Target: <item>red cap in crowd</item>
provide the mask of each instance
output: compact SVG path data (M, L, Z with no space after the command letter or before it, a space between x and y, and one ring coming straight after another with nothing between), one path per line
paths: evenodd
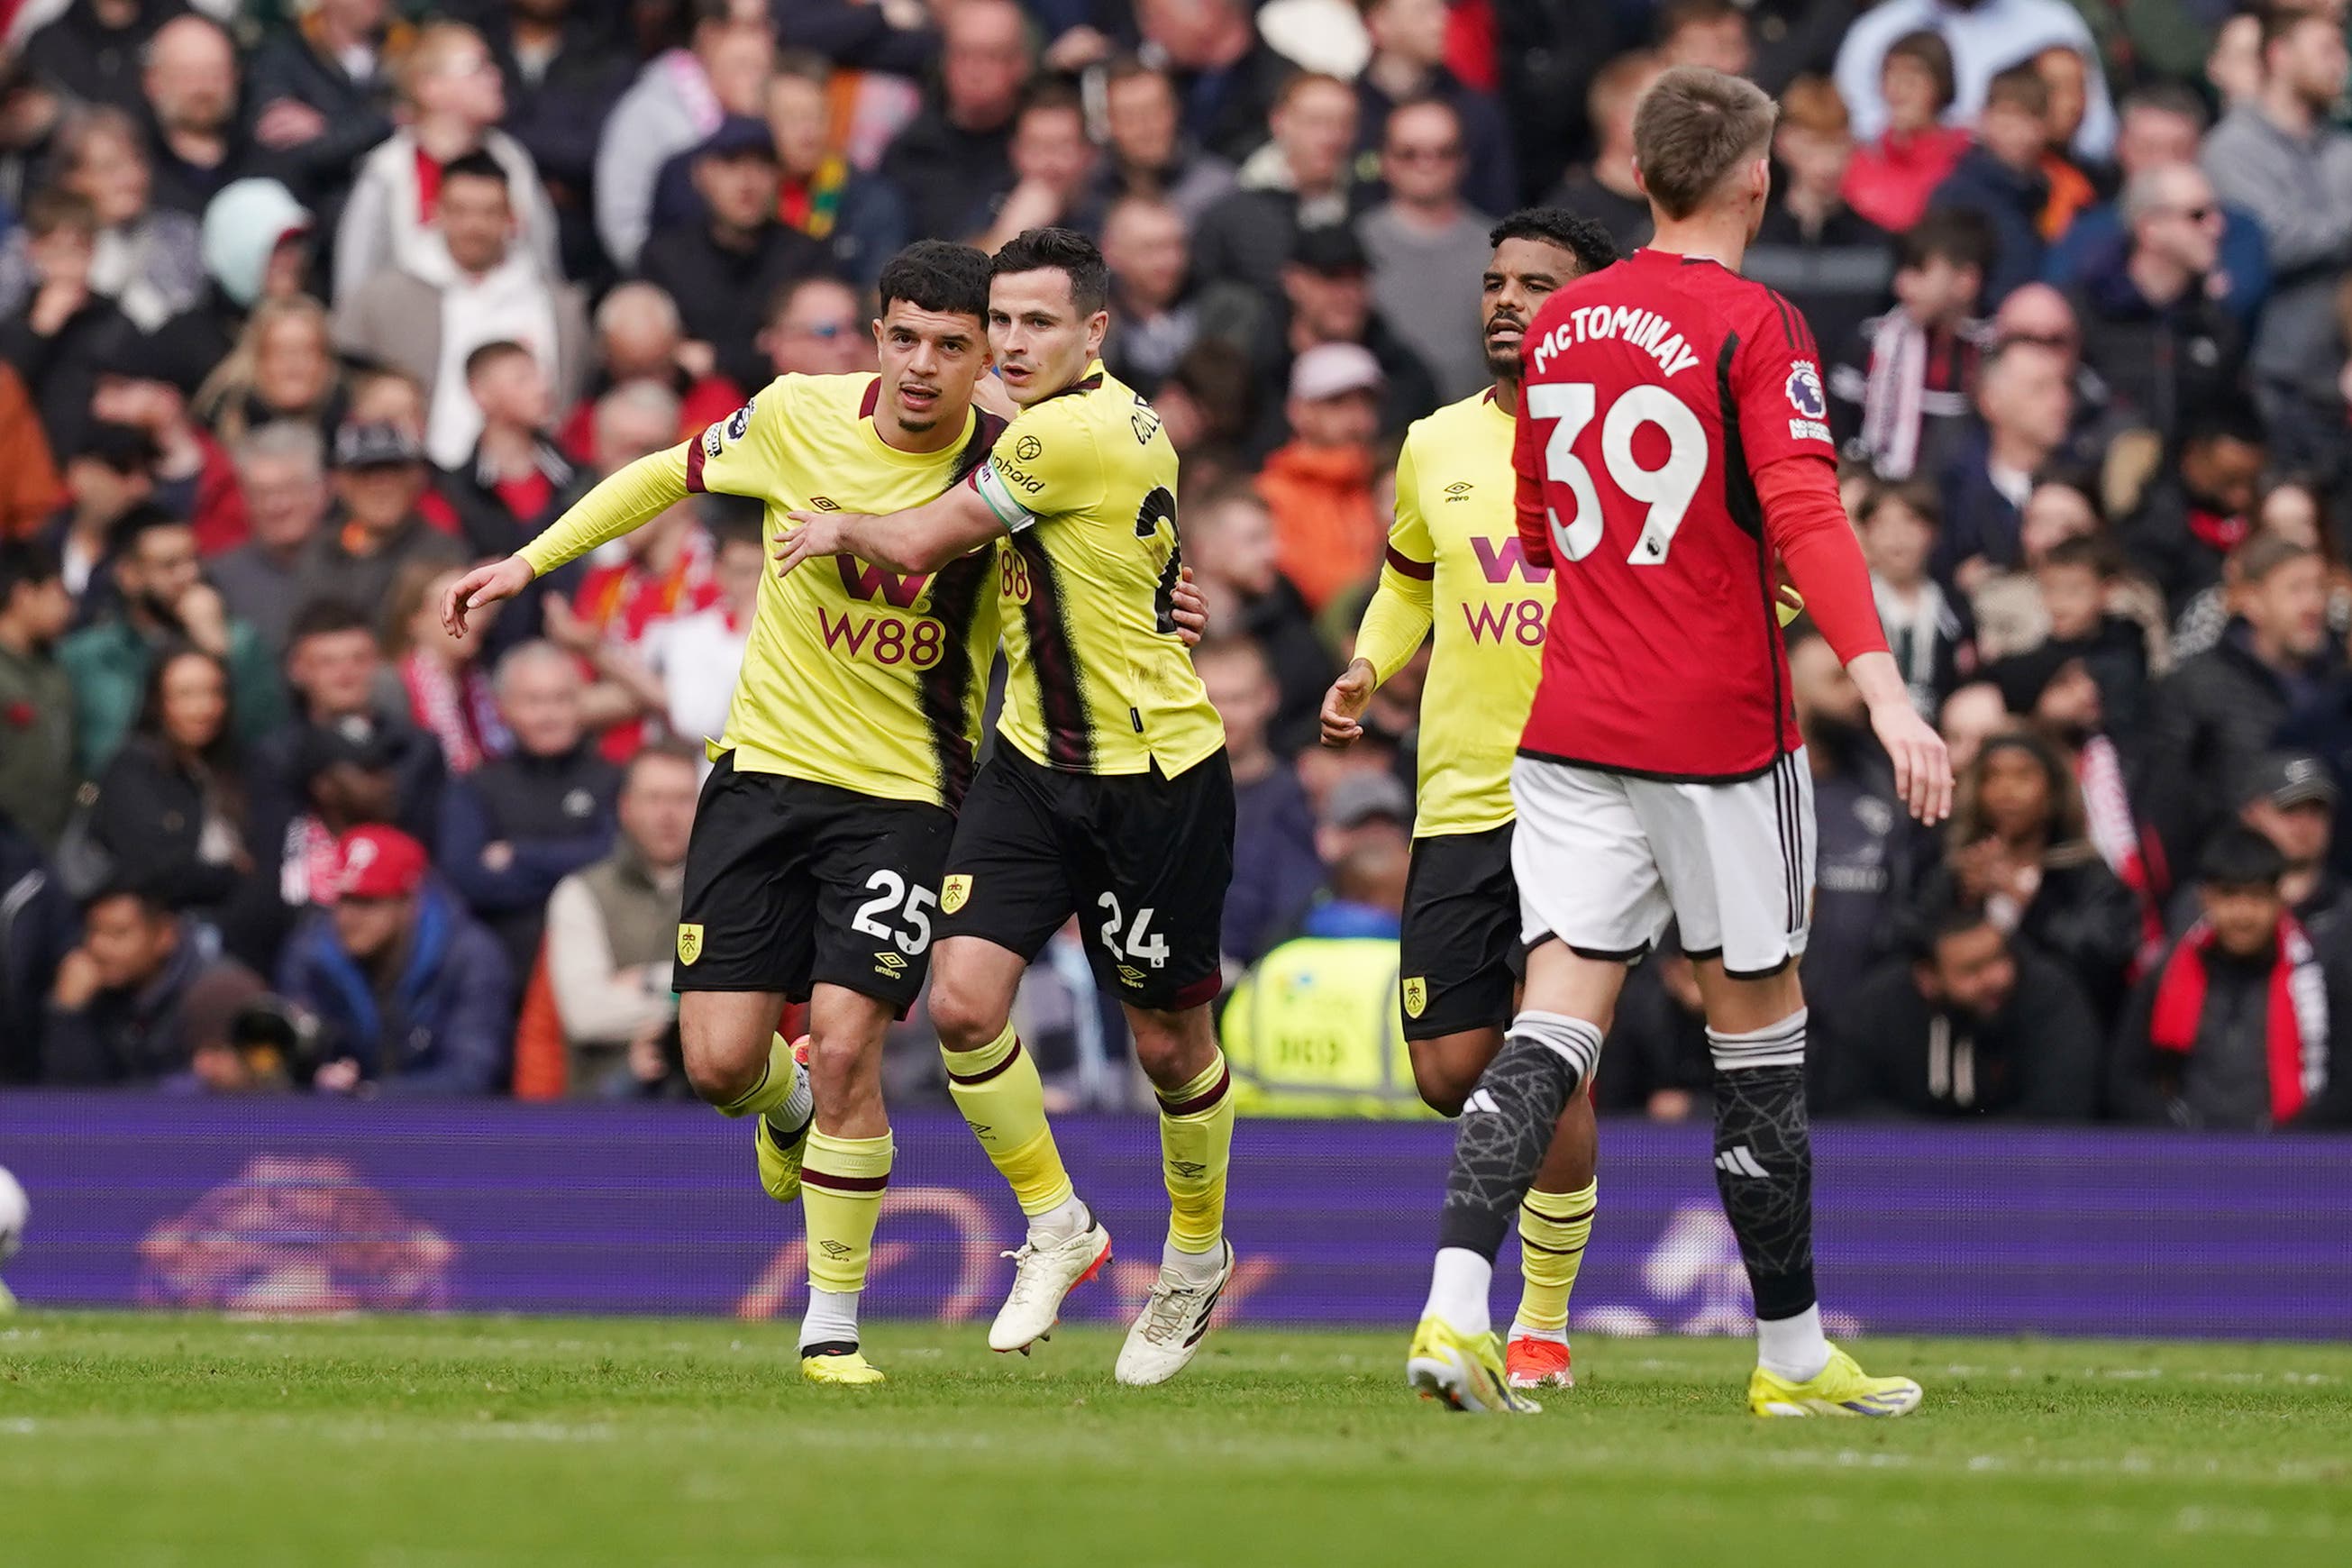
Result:
M340 896L346 899L376 900L404 898L415 893L423 881L428 864L425 849L412 837L391 826L373 825L353 828L339 840L341 861Z

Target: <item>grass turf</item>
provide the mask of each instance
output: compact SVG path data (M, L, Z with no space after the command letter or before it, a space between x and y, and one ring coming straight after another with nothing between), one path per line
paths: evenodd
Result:
M1965 1563L2352 1562L2352 1348L1878 1339L1856 1347L1870 1368L1909 1371L1928 1387L1924 1411L1899 1422L1754 1422L1738 1403L1749 1348L1731 1342L1584 1340L1578 1387L1532 1421L1453 1417L1401 1392L1402 1335L1222 1331L1181 1381L1159 1391L1119 1390L1109 1378L1115 1337L1073 1328L1026 1361L989 1356L977 1327L878 1326L868 1347L893 1384L857 1394L802 1385L786 1326L735 1322L494 1318L260 1323L198 1317L33 1313L0 1322L0 1560L11 1564L698 1564L1129 1565L1641 1563L1837 1563L1896 1557L1908 1568Z

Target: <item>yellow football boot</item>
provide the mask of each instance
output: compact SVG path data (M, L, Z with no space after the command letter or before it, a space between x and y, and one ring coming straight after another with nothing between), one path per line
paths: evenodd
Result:
M792 1203L800 1195L803 1156L808 1135L814 1121L813 1114L788 1139L775 1132L766 1114L753 1118L758 1170L763 1189L779 1203ZM804 1036L793 1043L793 1049L796 1075L806 1076L810 1045Z
M849 1387L876 1386L887 1381L884 1373L868 1363L860 1351L853 1349L845 1352L804 1355L802 1359L802 1373L805 1381L818 1384Z
M1527 1415L1539 1412L1542 1405L1510 1388L1498 1341L1491 1331L1475 1336L1462 1334L1435 1315L1423 1318L1409 1351L1408 1382L1414 1390L1459 1412Z
M1748 1394L1750 1411L1759 1417L1845 1416L1890 1417L1906 1415L1919 1406L1923 1392L1917 1383L1904 1377L1869 1377L1845 1351L1832 1346L1829 1362L1818 1375L1801 1384L1781 1378L1759 1366L1752 1373Z

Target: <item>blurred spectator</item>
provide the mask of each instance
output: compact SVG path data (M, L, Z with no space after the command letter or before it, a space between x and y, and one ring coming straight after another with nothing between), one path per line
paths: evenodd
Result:
M796 55L781 58L765 93L765 113L780 163L782 182L779 215L785 223L827 249L833 269L864 288L872 288L884 264L909 238L906 210L898 192L884 179L856 168L834 144L828 88L833 68L819 57Z
M64 892L42 847L4 815L0 815L0 1084L27 1084L39 1081L43 1017L58 966L79 942L79 912Z
M2159 688L2150 704L2145 769L2150 809L2172 865L2195 865L2198 849L2231 810L2231 791L2271 745L2288 715L2319 695L2326 645L2325 567L2315 552L2272 535L2256 532L2231 553L2234 617L2220 646L2182 662Z
M614 762L625 761L644 737L635 719L663 710L664 690L644 667L642 654L650 633L666 622L709 608L719 600L711 535L690 500L680 501L624 537L620 559L590 568L568 606L557 596L544 607L548 637L576 657L598 677L585 695L584 723L604 732L604 752Z
M1466 147L1461 118L1443 100L1424 99L1401 104L1388 119L1381 143L1381 166L1389 199L1358 218L1356 228L1371 268L1373 306L1387 329L1411 348L1434 377L1439 401L1449 402L1471 395L1490 383L1480 336L1479 279L1491 255L1492 216L1471 209L1463 200ZM1443 13L1442 0L1385 0L1390 9L1428 6Z
M82 942L60 963L45 1020L42 1054L44 1083L61 1086L236 1087L241 1069L231 1044L231 1025L237 1013L267 994L263 982L242 963L207 954L196 933L161 900L120 883L99 891L84 905Z
M1297 68L1257 37L1248 0L1137 0L1134 17L1143 40L1165 60L1183 107L1186 137L1210 153L1238 165L1266 140L1268 121L1277 98Z
M2352 893L2330 864L2334 816L2341 797L2334 777L2321 758L2284 749L2265 754L2238 784L2237 822L2261 834L2279 853L2284 862L2278 889L2288 910L2329 957L2352 957L2352 931L2345 922L2352 909ZM2198 912L2192 904L2177 923L2184 931Z
M1966 602L1947 594L1927 572L1940 524L1940 505L1932 487L1916 481L1876 487L1869 493L1856 517L1856 529L1870 572L1876 606L1892 651L1921 716L1932 721L1944 701L1977 668L1973 634Z
M1256 297L1229 286L1202 300L1203 331L1225 339L1250 352L1256 381L1251 452L1261 457L1289 436L1284 414L1296 358L1320 345L1361 347L1373 356L1384 384L1377 428L1396 431L1436 407L1436 384L1421 359L1373 311L1369 258L1351 227L1335 226L1302 230L1280 279L1286 312L1278 331L1269 329L1258 312Z
M313 235L311 216L278 180L251 178L236 180L218 193L205 209L201 232L202 255L208 282L197 301L163 324L155 332L155 353L168 380L192 400L243 339L250 312L263 303L284 304L304 298Z
M353 827L415 816L420 796L407 793L403 762L420 757L434 767L424 801L438 802L438 754L418 743L415 731L363 712L324 722L304 721L274 738L275 773L256 773L256 783L272 785L273 794L256 797L254 844L260 860L256 875L245 879L221 924L227 950L257 966L278 964L289 936L307 911L333 904L340 873L339 836Z
M68 503L43 532L58 550L67 592L75 600L77 623L86 624L111 604L116 591L107 578L114 528L131 510L150 500L154 492L153 470L158 458L152 438L138 428L101 422L89 426L79 447L68 450L64 477Z
M310 810L317 775L338 762L358 762L362 772L386 769L395 788L384 795L384 816L360 815L354 819L393 821L411 831L436 828L445 763L439 746L410 721L389 679L375 632L376 616L352 603L331 597L306 601L291 625L284 666L297 710L290 721L255 747L249 773L254 799L254 841L274 853L281 826Z
M1376 568L1386 534L1372 506L1372 441L1378 432L1379 401L1383 377L1370 352L1354 344L1325 343L1300 353L1292 368L1287 412L1293 439L1268 457L1257 484L1276 521L1278 566L1317 613L1338 594L1368 579Z
M2074 779L2047 741L2029 731L2014 729L1988 736L1962 781L1948 834L1946 867L1936 879L1964 903L1980 904L2001 931L2064 967L2080 985L2104 1026L2112 1022L2122 1000L2124 984L2142 935L2137 901L2088 841L2083 805Z
M72 804L78 776L74 768L74 694L56 651L69 625L72 608L56 550L40 542L0 539L0 820L16 826L44 853L55 847ZM5 944L0 942L0 963L6 963Z
M1031 86L1016 116L1008 152L1012 184L987 197L977 210L975 244L992 254L1026 228L1052 226L1099 228L1100 213L1085 210L1096 153L1087 137L1085 107L1076 89L1049 79Z
M156 650L182 638L224 662L228 672L230 710L240 741L249 744L268 731L285 711L282 693L267 651L251 624L230 616L219 593L202 579L193 529L189 525L144 504L127 512L115 526L110 551L119 598L107 616L70 636L60 646L59 659L71 679L76 700L77 763L84 777L96 777L111 759L141 710Z
M1195 341L1200 331L1200 311L1190 287L1188 241L1182 216L1171 205L1139 195L1115 200L1104 218L1102 248L1112 279L1111 319L1101 356L1112 374L1150 398Z
M247 318L235 347L204 381L189 405L194 416L208 425L219 440L233 447L252 428L282 421L301 425L324 435L340 426L345 410L331 323L323 306L305 296L260 301Z
M335 337L345 353L407 374L424 388L428 405L425 443L435 462L446 468L462 462L479 432L479 412L467 391L463 370L469 353L488 342L512 341L530 349L565 402L584 384L590 345L583 298L576 286L555 283L533 255L511 245L516 211L509 177L499 161L483 152L454 159L440 169L436 228L418 242L419 258L383 269L339 297Z
M144 50L142 80L152 132L149 147L153 174L155 206L200 217L213 196L241 174L252 156L245 130L238 122L240 64L236 46L222 24L206 16L193 13L174 17L158 28Z
M2105 447L2115 438L2114 424L2121 419L2109 408L2115 393L2110 384L2082 361L2082 331L2073 306L2055 288L2039 281L2028 281L2011 292L1992 317L1991 326L1994 347L2021 342L2050 350L2061 356L2063 374L2072 394L2068 434L2051 461L2104 473Z
M1345 226L1358 210L1349 162L1356 137L1357 110L1353 89L1332 77L1300 72L1286 85L1268 121L1272 139L1239 167L1238 187L1208 211L1194 228L1192 252L1195 274L1204 281L1232 281L1244 285L1270 302L1279 295L1285 269L1305 231ZM1231 0L1203 0L1221 6Z
M2153 169L2197 162L2209 118L2204 100L2179 82L2157 81L2135 89L2123 101L2116 155L2117 170L2125 184ZM2225 205L2221 207L2222 227L2214 285L2242 330L2250 330L2270 287L2270 266L2261 226L2245 209ZM2111 200L2084 211L2052 245L2044 259L2044 280L2070 290L2088 274L2110 265L2127 248L2129 238L2121 200Z
M641 643L644 666L660 685L664 700L657 710L670 734L687 740L720 737L727 721L767 564L763 527L758 520L746 520L740 525L719 528L712 574L717 598L701 609L664 618L649 626Z
M2055 1121L2086 1121L2097 1110L2102 1037L2099 1026L2076 983L2057 963L2013 942L1982 906L1962 902L1939 905L1923 921L1915 956L1892 961L1827 1020L1812 1071L1815 1108L1824 1113L1927 1117L1979 1116Z
M137 122L128 113L101 109L73 122L61 149L57 189L87 199L97 227L86 287L113 301L141 332L152 331L200 298L205 282L199 225L189 213L160 208L153 201L152 171ZM13 268L0 267L0 294L12 294L16 276Z
M515 552L554 521L589 488L589 480L555 445L551 423L555 405L546 376L535 356L520 343L501 340L476 348L465 361L465 383L479 414L480 432L467 460L444 476L443 490L457 511L464 542L474 555L503 557Z
M384 649L405 696L408 718L436 742L449 773L462 776L512 749L512 737L499 717L492 680L484 667L482 647L505 607L495 603L469 615L465 631L453 637L442 628L438 613L443 597L462 574L457 568L418 563L405 568L394 585Z
M2280 8L2264 13L2262 26L2263 86L2257 99L2232 108L2204 142L2203 163L2221 199L2252 213L2265 237L2274 282L2255 331L2251 356L2256 393L2278 458L2304 468L2332 457L2342 437L2345 346L2335 307L2341 274L2352 257L2352 136L2329 121L2348 78L2342 19L2327 11Z
M2168 612L2178 617L2194 597L2221 582L2223 560L2252 532L2255 489L2267 457L2263 426L2248 409L2216 404L2200 412L2184 426L2173 465L2154 479L2122 535L2134 562L2162 591Z
M210 912L220 910L254 863L247 847L247 799L241 759L232 729L226 668L211 653L183 645L159 651L152 665L137 724L98 780L94 795L85 794L88 840L112 875L134 875L157 901L175 910Z
M253 136L304 200L322 214L322 226L331 235L366 154L394 134L395 56L411 37L407 26L389 24L390 0L315 0L289 28L273 31L255 49L247 72L246 103L254 110Z
M2031 569L2042 604L2046 637L2032 648L2010 654L1988 667L1987 677L2000 687L2012 712L2028 715L2061 668L2078 660L2097 686L2101 715L2120 733L2136 733L2144 710L2144 694L2151 665L2147 637L2139 623L2111 609L2120 566L2111 543L2095 537L2064 540L2042 552Z
M1176 211L1187 233L1217 201L1233 189L1235 177L1232 163L1201 149L1182 130L1175 90L1166 73L1128 55L1111 62L1105 74L1104 116L1108 140L1095 174L1094 208L1108 212L1124 196L1165 204Z
M0 354L16 373L37 410L47 440L57 450L72 452L84 441L98 365L118 338L134 330L111 300L92 289L91 277L97 230L89 202L71 193L46 189L36 194L26 210L24 226L11 234L0 254Z
M740 389L763 385L765 365L757 345L766 304L789 281L827 270L830 261L823 246L777 220L779 174L772 140L763 121L731 116L694 153L693 181L709 212L703 222L655 234L644 247L640 259L642 275L675 300L684 321L689 365L708 358Z
M668 50L647 62L603 122L593 177L596 227L607 255L625 272L638 268L643 248L660 226L653 221L662 170L669 160L707 142L730 119L755 119L763 111L765 89L773 65L774 35L770 21L747 19L729 0L693 0L691 47Z
M1586 102L1596 149L1588 168L1568 172L1545 200L1601 224L1622 256L1648 243L1654 230L1647 199L1634 181L1633 123L1637 99L1663 68L1654 55L1633 51L1611 60L1593 77Z
M298 571L298 604L329 597L357 605L385 605L394 578L412 561L459 563L464 552L456 541L425 522L416 509L429 484L424 449L412 428L390 422L351 422L336 432L332 480L338 502L337 516L311 542Z
M1202 493L1248 475L1245 442L1261 425L1254 372L1243 350L1230 341L1204 336L1184 353L1154 395L1153 405L1181 462L1181 479L1183 494Z
M1500 110L1494 99L1465 83L1446 68L1448 7L1444 0L1360 0L1374 52L1356 81L1360 153L1369 154L1394 134L1383 130L1397 108L1416 101L1438 101L1454 110L1458 153L1452 165L1467 205L1496 218L1521 205L1516 153ZM1393 174L1384 168L1381 178L1393 185Z
M2074 405L2068 363L2060 352L2021 340L1997 348L1984 358L1975 393L1983 432L1967 438L1937 477L1944 522L1933 563L1938 579L1970 592L1996 568L2015 566L2020 561L2022 509L2042 469L2065 441Z
M1894 42L1925 29L1940 34L1951 54L1954 89L1945 117L1956 125L1976 122L1990 101L1990 84L1997 75L2031 60L2053 46L2071 49L2088 59L2095 55L2095 43L2081 14L2063 0L1978 0L1972 4L1948 5L1942 0L1888 0L1867 10L1847 31L1836 57L1835 80L1853 115L1857 133L1866 139L1877 136L1889 121L1889 106L1880 91L1881 62ZM2072 152L2088 162L2105 163L2113 148L2116 129L2116 114L2104 75L2095 64L2087 67L2084 118L2073 140Z
M1964 446L1970 420L1969 394L1981 352L1990 343L1990 328L1979 316L1983 279L1991 256L1991 237L1981 218L1969 212L1929 212L1898 237L1893 283L1896 308L1863 322L1832 359L1827 378L1832 425L1846 453L1866 459L1879 477L1891 480L1934 475Z
M2245 361L2238 324L2211 288L2219 264L2224 220L2210 184L2192 163L2148 168L2130 181L2121 201L2131 240L2110 265L2089 268L2071 297L2083 335L2083 360L2109 388L2114 419L2129 427L2152 430L2170 450L2187 426L2239 397Z
M332 305L345 310L373 278L410 275L436 287L453 282L457 269L482 270L482 262L452 258L460 237L453 231L446 247L441 233L451 227L445 205L449 168L463 160L478 174L484 159L502 174L508 207L500 216L498 249L502 256L509 243L543 279L560 277L557 230L553 211L527 152L510 136L495 128L507 112L501 79L479 35L460 23L436 21L422 27L401 62L401 128L365 157L335 234ZM480 230L484 215L470 209L462 217L470 233Z
M2047 476L2034 484L2022 513L2020 536L2021 561L2015 568L1989 574L1970 595L1979 661L1988 664L2042 645L2050 636L2050 618L2034 573L2050 551L2067 539L2105 538L2105 524L2083 481ZM2134 620L2147 638L2150 671L2160 671L2170 664L2165 634L2168 619L2160 593L2144 578L2126 574L2111 580L2105 608Z
M1281 700L1265 651L1244 635L1213 637L1195 650L1194 662L1223 723L1227 751L1234 765L1236 799L1235 875L1224 902L1221 948L1229 967L1253 964L1285 934L1286 926L1323 883L1324 868L1315 855L1315 817L1294 769L1268 746L1268 731Z
M1984 218L1993 237L1992 258L1984 277L1982 305L1996 309L2012 289L2040 276L2043 258L2042 215L2050 200L2050 182L2042 165L2050 144L2048 128L2049 97L2045 82L2029 65L2002 71L1990 85L1979 127L1979 141L1930 196L1930 208L1974 212ZM2014 0L1990 0L1999 5Z
M347 832L338 845L341 867L333 907L311 915L289 945L278 974L280 994L317 1014L331 1034L330 1058L316 1073L312 1087L322 1093L487 1094L500 1087L507 1068L514 990L511 971L498 944L438 883L429 879L423 847L395 829L372 826Z
M583 679L570 658L551 646L539 642L516 647L500 661L496 680L500 719L514 738L514 751L449 784L443 799L436 865L471 909L488 921L516 973L527 975L536 959L547 900L557 881L604 856L611 847L619 770L599 754L582 721Z
M1825 78L1806 75L1789 84L1772 145L1779 170L1761 226L1742 263L1742 275L1781 293L1806 318L1817 339L1839 344L1851 340L1888 299L1895 261L1893 237L1849 207L1842 192L1854 149L1845 110Z
M2263 83L2264 29L2260 11L2240 11L2224 21L2213 32L2204 63L2204 78L2225 115L2260 98Z
M875 351L858 292L842 280L824 274L796 279L781 289L769 307L758 345L773 374L840 374L873 370ZM690 408L684 422L689 431L697 431L709 423ZM740 394L733 404L711 416L723 418L742 402Z
M630 383L649 382L670 395L674 408L683 403L664 438L678 437L725 416L742 405L744 393L708 366L698 374L686 368L684 325L674 302L657 287L639 280L619 284L607 293L595 310L592 377L585 393L565 416L560 443L566 455L582 461L593 458L595 405L610 392Z
M483 6L482 36L501 77L507 108L502 125L528 154L557 216L563 272L574 278L597 276L605 265L592 205L601 130L629 82L635 57L614 46L610 16L600 7L576 5L573 0L506 0L502 6ZM354 0L380 6L383 0Z
M597 401L591 415L589 458L599 478L607 477L635 459L678 442L681 429L680 400L663 385L639 379L618 385ZM727 410L741 406L739 401Z
M324 443L314 425L280 422L260 425L236 445L235 460L250 532L249 542L211 560L205 568L231 615L250 623L273 662L283 658L291 623L299 606L298 584L301 562L322 527L330 499L324 470Z
M1267 725L1274 752L1287 758L1317 742L1320 700L1338 668L1296 586L1277 570L1279 544L1276 525L1264 499L1245 483L1229 482L1188 502L1184 513L1184 548L1208 605L1212 635L1222 639L1245 637L1265 657L1278 689L1276 710Z
M1970 148L1972 139L1966 129L1940 124L1941 116L1950 108L1956 90L1951 50L1938 33L1920 30L1895 39L1885 50L1878 73L1885 114L1883 130L1866 139L1854 153L1843 183L1843 195L1861 216L1892 233L1906 233L1927 211L1930 197ZM1852 98L1841 97L1851 115Z
M625 1098L643 1094L670 1076L672 1068L662 1045L675 1027L677 1002L670 987L687 852L698 801L699 753L679 743L663 743L638 752L623 775L616 801L618 836L611 854L557 882L548 903L544 961L568 1049L567 1088L572 1097Z
M1034 67L1026 19L1012 0L952 0L942 12L938 96L892 140L880 174L906 200L908 232L916 236L954 237L971 235L986 225L985 202L1012 185L1009 154L1016 114ZM1209 7L1230 0L1202 0Z
M1852 995L1867 972L1890 954L1898 914L1909 905L1923 860L1930 851L1895 795L1891 770L1871 735L1866 709L1850 677L1822 638L1808 636L1789 650L1790 689L1813 784L1817 868L1811 933L1801 968L1808 994L1842 999Z
M2051 45L2036 54L2029 64L2042 82L2049 100L2044 120L2048 142L2040 165L2050 185L2050 198L2042 214L2040 234L2046 242L2063 233L2097 197L2092 182L2070 150L2086 113L2089 63L2085 52L2066 45Z
M181 0L71 0L52 19L34 31L25 41L19 62L29 73L83 103L136 111L142 105L139 69L145 47L163 23L185 11Z
M5 359L0 359L0 542L30 535L66 498L50 444L24 379Z
M2125 1119L2200 1128L2329 1127L2346 1121L2352 1058L2342 1044L2352 1001L2342 962L2324 956L2289 910L2280 887L2287 865L2271 842L2251 828L2231 825L2215 835L2198 862L2198 897L2203 914L2140 987L2116 1037L2111 1092L2115 1110Z
M1939 733L1946 742L1955 775L1964 774L1973 763L1987 738L2011 723L2000 689L1988 681L1978 681L1960 687L1946 701L1938 720Z

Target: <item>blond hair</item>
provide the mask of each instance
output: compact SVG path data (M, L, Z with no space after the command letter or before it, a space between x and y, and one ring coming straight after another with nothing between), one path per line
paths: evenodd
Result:
M262 342L272 329L282 322L298 322L316 331L331 368L322 401L331 399L341 375L333 366L336 357L330 318L322 303L305 295L281 299L265 298L255 307L230 353L207 376L191 401L191 413L212 427L222 442L234 446L248 432L247 396L256 390Z
M1634 111L1634 159L1652 203L1669 219L1685 219L1707 203L1736 168L1765 154L1779 113L1771 99L1752 82L1702 67L1683 66L1664 72L1643 95Z

